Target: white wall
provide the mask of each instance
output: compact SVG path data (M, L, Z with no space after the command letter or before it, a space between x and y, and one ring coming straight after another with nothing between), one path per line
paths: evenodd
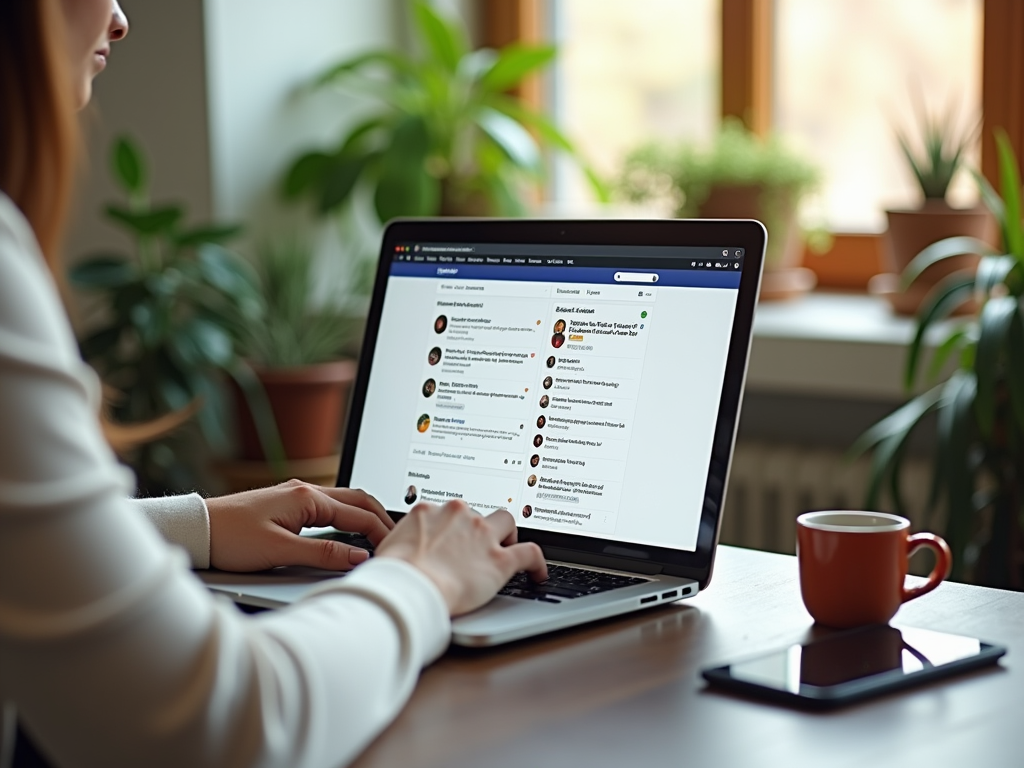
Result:
M303 236L316 243L326 262L344 272L351 255L369 255L376 250L377 228L368 216L344 223L339 233L333 222L318 224L282 204L277 193L283 172L299 152L330 143L370 105L370 100L339 92L302 93L302 86L328 65L367 49L408 44L411 18L408 0L245 0L121 0L132 27L125 41L115 44L108 69L96 80L94 101L86 113L88 166L66 248L70 262L97 250L128 248L128 241L99 214L105 203L120 198L107 171L111 138L125 132L138 139L149 156L154 200L186 203L192 221L239 221L246 226L245 249L276 239ZM442 12L460 14L474 31L479 21L475 0L436 0Z
M194 217L207 218L211 210L204 31L202 0L176 0L172 2L153 2L149 0L121 0L132 26L126 40L114 44L108 68L94 83L94 98L82 117L87 133L86 153L87 161L65 250L71 262L99 248L124 248L128 243L98 214L105 204L120 197L110 178L108 156L112 137L126 132L140 140L149 157L154 199L186 201Z

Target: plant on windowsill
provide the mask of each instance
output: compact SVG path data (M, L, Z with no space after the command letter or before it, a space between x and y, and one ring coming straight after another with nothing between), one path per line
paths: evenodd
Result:
M888 226L886 233L884 254L890 274L877 275L869 285L869 291L885 297L899 314L916 315L928 294L941 280L956 271L976 268L979 254L966 254L932 265L902 290L898 290L899 279L915 256L930 244L951 236L969 236L985 242L995 241L994 220L982 203L970 209L954 209L945 199L951 183L964 165L965 154L977 139L978 125L961 127L952 107L945 115L932 115L919 103L915 103L918 136L914 142L901 130L895 131L902 152L923 196L923 202L915 209L886 211ZM967 301L958 311L969 313L976 308Z
M240 227L213 225L186 228L183 205L154 205L150 202L147 166L142 152L132 140L122 137L114 141L111 155L112 175L127 198L126 205L107 205L105 217L128 234L134 243L133 253L97 253L74 265L69 272L70 285L103 299L103 324L80 341L83 357L95 367L107 386L106 410L114 443L129 444L124 457L136 472L142 494L153 495L196 488L199 468L193 464L195 436L178 429L194 414L205 438L215 446L225 443L219 382L223 371L233 369L237 361L233 339L225 328L228 318L255 318L260 308L246 262L220 245L238 235Z
M1024 589L1024 298L1024 227L1021 220L1021 185L1018 162L1004 133L996 132L1002 198L979 176L983 201L1000 226L1002 246L998 251L970 236L948 238L926 247L906 268L901 282L907 287L930 266L953 262L965 254L982 254L976 268L960 269L941 280L930 293L918 316L916 335L908 350L905 385L911 392L921 370L925 334L966 300L974 298L978 313L956 321L936 348L927 375L933 384L948 362L956 360L956 369L948 378L912 400L864 433L851 452L873 451L867 509L875 508L883 487L887 487L897 512L903 512L900 491L901 462L908 436L927 414L936 413L937 432L930 509L933 514L943 501L946 521L940 527L954 554L953 578L1001 588Z
M239 315L228 327L237 341L252 380L240 379L234 387L240 461L220 462L219 469L232 490L242 490L294 477L322 484L333 484L337 475L340 430L345 413L348 392L355 375L356 365L347 353L358 343L360 319L317 299L316 259L310 247L293 242L261 248L254 261L260 311L255 317ZM270 443L278 441L285 462L267 460L268 434ZM275 429L269 430L260 420L263 413L271 413Z
M545 68L557 53L552 46L511 45L498 51L487 49L470 50L463 26L438 14L427 2L412 2L416 53L386 49L368 52L331 67L313 82L311 88L339 87L364 94L381 104L371 116L344 132L332 148L310 152L295 159L284 179L283 192L286 199L309 199L324 216L342 209L354 200L362 187L371 195L376 215L382 223L398 216L522 216L533 191L545 172L544 148L576 155L573 146L549 120L507 93L529 75ZM601 199L607 198L603 186L589 169L584 169Z
M802 257L803 242L796 212L802 199L817 187L821 175L814 166L791 151L775 135L762 139L746 129L737 119L725 119L711 146L705 148L689 142L674 146L651 143L636 149L627 156L618 184L619 193L632 202L657 202L669 206L676 217L727 218L755 218L765 223L769 234L761 299L784 298L799 294L814 287L814 274L799 268Z

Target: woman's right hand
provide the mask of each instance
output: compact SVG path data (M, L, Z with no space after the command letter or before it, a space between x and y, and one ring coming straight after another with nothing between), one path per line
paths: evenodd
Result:
M484 605L519 571L527 571L536 582L547 579L547 567L540 547L534 543L516 543L517 531L514 517L506 510L497 510L484 518L461 501L450 501L443 506L421 503L412 508L376 549L377 557L390 557L405 560L419 569L438 587L448 606L450 615L457 616Z

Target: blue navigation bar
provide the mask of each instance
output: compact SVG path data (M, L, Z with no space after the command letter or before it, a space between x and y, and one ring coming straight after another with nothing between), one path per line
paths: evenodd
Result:
M391 276L443 278L466 280L496 280L530 282L551 282L585 284L642 285L654 287L686 287L738 289L742 271L731 266L712 270L633 269L632 268L521 266L393 262L390 268ZM657 274L657 280L623 280L621 276L630 274L645 275ZM614 279L618 273L620 280Z

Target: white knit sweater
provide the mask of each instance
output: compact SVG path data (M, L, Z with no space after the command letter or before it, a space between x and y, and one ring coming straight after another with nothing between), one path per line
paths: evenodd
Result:
M209 526L205 505L197 495L130 503L131 475L117 463L102 437L96 421L98 385L80 358L56 291L28 225L10 199L0 193L0 702L16 706L20 721L57 766L337 766L351 761L396 714L411 692L420 669L445 650L451 627L441 594L425 576L403 561L381 559L369 562L344 579L328 581L319 594L286 610L248 617L210 595L189 570L190 561L164 539L186 549L195 568L209 566ZM0 726L0 764L11 743Z

